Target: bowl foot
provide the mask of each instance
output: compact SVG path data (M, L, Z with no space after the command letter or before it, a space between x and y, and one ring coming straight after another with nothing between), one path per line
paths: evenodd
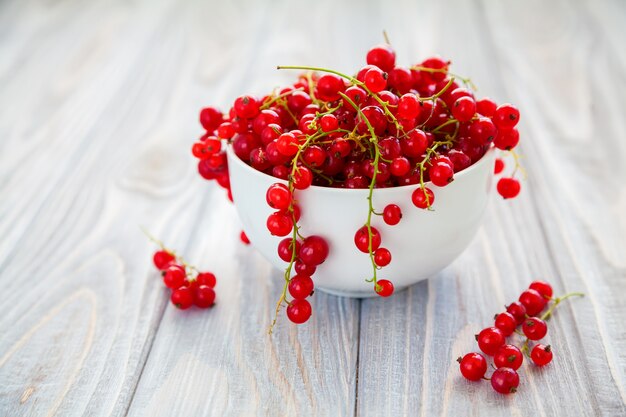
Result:
M379 297L373 290L365 291L345 291L325 288L323 287L316 287L316 289L331 295L342 297L353 298L368 298ZM398 292L402 291L407 287L403 287L399 288L395 288L394 294Z

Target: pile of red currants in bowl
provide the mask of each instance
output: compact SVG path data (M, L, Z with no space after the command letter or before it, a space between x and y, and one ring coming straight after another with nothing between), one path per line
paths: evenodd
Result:
M397 205L391 204L377 210L371 205L374 189L401 186L413 186L406 195L417 209L436 210L436 187L444 187L453 182L456 174L480 160L491 147L507 152L513 162L509 173L498 180L497 191L504 199L516 197L520 191L518 158L513 150L520 139L516 126L520 117L518 109L510 104L498 105L489 98L476 98L471 81L450 71L450 61L434 56L409 67L396 65L396 54L389 44L372 47L366 54L366 63L354 76L324 68L291 66L277 68L303 71L294 84L276 89L261 99L248 94L236 98L227 115L212 106L202 109L199 120L206 132L192 147L192 154L199 159L198 170L203 178L216 181L227 190L232 202L224 142L228 142L236 156L255 169L280 179L267 190L267 202L275 211L267 218L267 229L273 236L285 237L277 246L278 255L287 263L283 290L276 311L286 305L288 318L295 323L304 323L310 318L312 308L307 300L314 290L313 276L317 267L328 257L329 247L322 236L302 236L298 224L301 209L297 201L297 194L312 186L358 189L369 189L369 210L362 227L355 231L354 242L359 250L369 255L372 266L372 277L364 277L379 296L390 296L394 290L393 282L377 278L377 271L392 262L392 253L382 245L384 236L371 225L372 216L381 216L388 226L401 223L402 213ZM505 168L503 159L497 158L494 174L502 174Z

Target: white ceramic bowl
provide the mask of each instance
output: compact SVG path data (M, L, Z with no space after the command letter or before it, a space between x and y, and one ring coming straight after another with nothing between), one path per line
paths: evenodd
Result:
M399 224L391 226L384 223L381 216L373 216L372 225L378 229L382 238L382 246L391 250L392 258L391 264L378 271L378 278L392 281L397 291L431 276L451 263L468 245L480 226L492 185L494 152L492 148L475 164L455 175L455 181L443 188L428 184L435 194L434 211L419 209L412 204L411 197L415 185L373 190L373 208L380 213L387 204L394 203L402 209L403 217ZM341 189L313 186L305 190L296 192L295 196L301 208L300 226L303 236L316 235L324 237L329 244L330 252L325 262L318 266L313 278L316 288L332 294L353 297L374 297L373 284L364 281L372 277L372 266L368 255L359 251L354 244L354 233L365 224L368 212L367 189ZM283 181L256 170L240 160L228 145L227 151L231 186L234 201L245 231L251 242L273 265L282 270L288 265L277 256L277 245L283 237L272 236L266 228L266 218L274 211L266 204L266 191L271 184Z

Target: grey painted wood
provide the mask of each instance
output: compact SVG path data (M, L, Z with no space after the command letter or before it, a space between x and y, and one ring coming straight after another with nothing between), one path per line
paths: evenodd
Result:
M31 0L0 2L0 285L0 416L187 415L200 416L305 415L326 416L437 415L624 415L626 356L625 308L620 296L626 292L626 160L624 19L626 10L622 1L493 2L483 1L341 3L325 0L313 3L236 1L230 2L45 2ZM282 320L271 338L266 332L282 277L251 248L239 244L237 214L218 189L198 178L188 148L198 131L196 111L208 102L226 106L237 93L265 91L294 76L274 70L276 64L320 64L350 71L362 63L366 48L379 41L381 29L386 27L403 63L437 52L453 58L456 71L470 75L484 94L514 102L522 108L523 160L529 172L522 197L506 203L494 197L483 226L469 249L444 272L389 299L349 300L318 293L314 297L315 316L306 326L294 327ZM520 392L507 399L493 393L487 383L473 384L460 379L454 358L476 348L473 335L533 278L549 278L559 293L581 289L589 296L558 308L547 339L555 348L555 361L546 370L524 368ZM142 224L199 265L218 274L218 305L211 311L180 312L171 307L149 260L153 248L139 231Z

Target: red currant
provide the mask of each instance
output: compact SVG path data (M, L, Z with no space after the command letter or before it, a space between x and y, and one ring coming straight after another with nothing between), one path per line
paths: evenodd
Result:
M551 362L553 358L553 353L550 345L537 344L531 351L531 359L535 365L540 366L544 366Z
M388 280L382 279L383 280L378 280L375 287L375 291L379 296L384 297L388 297L392 295L394 291L394 288L393 283Z
M293 245L293 238L286 238L281 240L279 244L277 249L279 257L285 262L291 262L292 258L294 254ZM301 243L298 241L296 241L295 250L295 255L297 256L301 246Z
M520 115L519 110L514 106L510 104L503 104L498 106L493 116L493 121L498 129L511 129L518 123Z
M442 162L432 165L428 171L431 182L436 186L443 187L447 185L453 181L454 169L448 164Z
M325 239L319 236L308 236L302 243L298 252L299 258L304 264L309 265L316 266L324 262L328 256L329 252L329 246Z
M163 277L164 284L171 289L175 289L179 288L184 285L186 276L186 272L184 267L180 265L174 264L168 267Z
M520 295L519 300L524 306L526 309L526 314L529 316L534 316L540 313L544 308L547 302L547 301L540 293L533 289L526 290Z
M310 317L312 313L312 309L310 304L308 301L300 299L292 300L287 308L287 315L290 321L297 324L301 324L307 321Z
M529 289L532 289L536 291L543 296L543 297L547 299L551 299L553 294L553 290L551 285L549 283L542 281L534 281L529 285Z
M370 238L368 228L367 226L362 226L355 234L354 241L356 246L361 252L365 253L369 253L370 247ZM371 242L371 250L374 251L380 247L381 241L381 237L377 229L371 226L371 233L372 237Z
M499 347L505 344L505 336L498 328L494 327L490 327L482 330L476 337L479 347L485 354L492 356L495 354Z
M488 117L492 117L496 110L497 105L494 101L488 98L482 98L476 102L477 108L477 112L483 116Z
M174 290L171 295L171 302L178 308L183 310L187 309L192 306L194 300L194 296L192 291L188 286L184 286Z
M293 226L293 222L290 216L282 212L276 212L269 215L266 225L268 229L273 236L285 236L289 234L292 230Z
M394 68L395 64L396 55L394 51L391 46L386 44L382 44L374 47L369 50L367 54L366 59L367 64L376 66L382 70L386 72L390 71Z
M395 225L399 223L402 218L402 212L400 207L394 204L389 204L384 208L383 213L383 219L386 224L391 225Z
M418 98L415 94L411 93L407 93L400 97L398 105L397 114L398 118L403 119L416 119L419 115L421 110L421 106L420 102Z
M292 195L287 186L281 183L276 183L271 185L268 189L266 193L266 200L269 206L277 210L286 210L290 206L292 199Z
M240 238L241 242L247 245L250 244L250 241L248 237L244 231L241 231L240 236Z
M533 340L539 340L543 338L547 333L548 329L546 323L542 319L535 317L530 317L523 322L522 326L522 330L524 334L528 339Z
M299 166L296 170L293 177L293 184L296 189L302 190L307 188L312 185L313 175L310 169L305 166Z
M521 187L520 183L517 179L508 177L504 177L499 180L497 184L497 190L500 195L505 199L514 198L519 194Z
M375 262L377 266L382 267L386 266L390 263L392 258L391 254L389 250L381 247L377 249L374 253L374 262Z
M221 112L217 109L213 107L208 107L202 109L200 113L200 122L204 129L210 132L214 130L221 124L223 120L223 116Z
M523 355L519 348L513 345L505 344L499 348L494 356L494 363L497 368L505 367L511 368L515 370L519 369L522 364L523 360Z
M175 256L171 253L165 250L160 250L155 252L153 256L153 262L155 266L158 270L164 270L168 268L171 263L175 261Z
M260 102L254 97L249 95L245 95L236 99L234 103L234 109L237 116L243 119L250 119L254 117L259 114L260 108Z
M417 188L412 194L412 201L415 206L419 208L425 209L433 205L435 198L434 193L429 188L425 187L423 188Z
M290 279L288 288L289 292L294 299L304 299L311 295L314 290L314 285L313 281L310 276L301 275L297 275Z
M519 325L523 322L526 317L527 312L526 311L526 307L520 301L515 301L506 307L508 313L510 313L515 319L517 325Z
M515 128L505 130L499 130L494 139L494 145L499 149L506 150L510 150L515 147L516 147L519 141L519 131Z
M208 308L214 305L215 298L215 294L214 289L210 287L205 285L200 285L195 289L193 302L196 306L200 308Z
M452 107L452 115L460 122L468 122L472 119L476 112L476 103L473 98L465 96L457 99L454 103Z
M201 272L197 275L196 279L197 285L202 286L206 286L212 288L214 288L216 284L216 278L214 274L209 272Z
M372 68L367 71L364 78L364 82L367 88L373 93L378 93L385 89L387 85L387 78L388 76L386 72L384 72L378 68Z
M494 174L500 174L504 169L505 165L503 160L499 158L495 158Z
M344 92L346 88L343 80L339 76L332 74L325 74L320 77L317 84L316 89L316 95L321 99L325 101L334 101L340 98L339 92Z
M320 126L323 132L330 132L338 129L338 125L339 123L337 117L332 114L326 114L320 118Z
M511 313L507 312L499 313L495 318L495 327L501 330L504 336L508 336L512 334L515 330L517 326L517 322L515 317Z
M504 394L508 394L516 392L519 385L519 376L517 372L513 369L506 367L502 367L493 372L491 379L491 384L494 390L499 393Z
M477 381L483 378L487 370L487 363L485 359L481 354L477 353L468 353L461 358L460 356L457 360L460 365L460 370L463 376L467 379L473 381Z

